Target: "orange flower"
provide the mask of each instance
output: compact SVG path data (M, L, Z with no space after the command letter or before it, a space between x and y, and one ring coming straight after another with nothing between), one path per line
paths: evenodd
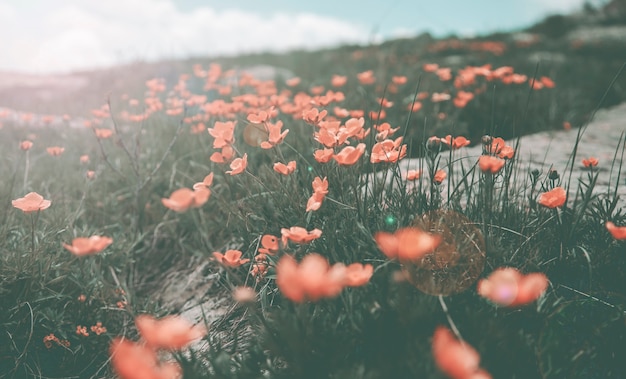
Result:
M208 189L212 186L214 175L215 174L211 173L206 176L205 177L202 182L198 182L193 185L193 190L204 188Z
M12 200L12 205L16 208L21 210L25 213L30 213L39 211L47 209L51 204L51 200L45 200L42 196L35 192L29 192L25 197Z
M291 78L286 80L285 83L287 86L292 87L297 86L301 81L302 80L298 77L293 77Z
M121 379L144 379L148 378L155 379L166 379L179 378L181 375L181 370L177 363L171 363L161 364L158 359L156 352L148 346L117 337L111 342L110 349L111 361L114 369Z
M372 264L363 265L362 263L352 263L346 267L345 278L345 286L352 287L357 287L362 286L368 283L370 279L374 272Z
M347 78L346 76L334 75L333 76L331 79L331 85L335 87L339 87L344 86L347 82Z
M325 110L320 111L316 108L312 108L304 111L302 113L303 120L308 123L314 125L316 125L325 118L328 112Z
M447 173L444 170L440 169L436 171L436 172L433 179L436 185L437 184L441 184L446 177L447 177Z
M26 151L33 147L33 142L32 142L28 140L25 140L20 143L20 149Z
M214 137L213 148L222 148L228 145L232 145L234 142L234 132L236 121L222 122L216 121L213 128L207 128L209 134Z
M414 261L418 260L423 256L433 251L441 243L441 236L434 236L418 228L412 227L397 229L394 233L381 232L377 232L374 237L379 248L388 258L392 259L397 258L403 261Z
M288 229L284 228L281 229L282 241L283 245L286 245L289 240L295 243L302 244L308 243L322 236L322 231L316 228L309 232L304 228L295 226Z
M245 170L247 166L247 154L243 154L245 155L241 158L237 158L232 161L230 165L231 170L225 172L232 176L237 175L245 171Z
M540 195L537 201L539 204L544 206L548 208L555 208L560 207L564 205L566 201L567 195L566 191L561 187L555 187L555 188Z
M337 154L333 155L333 158L341 165L346 165L346 166L355 164L362 155L364 154L366 146L364 143L359 143L356 147L348 146L344 148Z
M474 348L465 343L458 341L446 327L438 326L433 336L432 347L433 356L436 363L440 370L453 379L486 379L491 378L490 374L479 368L480 357Z
M588 168L590 167L594 167L598 165L598 159L594 157L591 157L587 159L583 159L582 162L583 166Z
M446 136L447 137L441 138L441 142L444 143L449 146L451 145L454 150L467 146L470 144L470 140L469 140L462 136L452 138L451 134Z
M491 174L495 174L501 170L505 163L503 159L496 157L488 155L481 155L478 162L481 171L486 172L490 172Z
M294 172L296 168L296 161L291 161L286 165L280 162L275 163L273 167L274 171L275 171L283 175L288 175Z
M340 293L344 285L346 267L342 264L336 264L331 267L326 259L318 254L313 253L305 256L300 265L289 255L285 255L281 258L276 267L276 284L285 297L295 302L302 302L306 300L316 301L322 298L335 297Z
M408 170L406 176L406 180L411 180L413 181L419 179L419 178L421 174L421 170Z
M367 71L363 72L357 74L357 77L360 83L364 85L373 84L376 80L371 69Z
M92 236L88 238L82 237L74 238L71 245L63 244L64 249L65 248L73 254L77 256L82 256L94 254L101 252L113 242L113 238L102 236Z
M64 151L65 149L62 147L54 146L56 147L48 147L46 150L49 155L53 156L57 156L61 155Z
M252 113L248 114L247 119L250 122L254 124L259 124L263 123L268 122L271 117L274 110L273 106L272 108L271 108L267 111L261 110L258 114Z
M327 163L332 159L334 154L334 150L329 148L323 148L325 149L315 150L314 153L314 159L320 163Z
M399 137L395 140L388 139L377 143L372 147L371 155L370 159L371 163L379 163L383 162L390 163L394 163L406 156L406 145L402 145L403 137Z
M96 128L94 129L96 137L100 139L105 139L109 138L113 135L113 131L109 129L103 128Z
M185 187L180 189L176 190L171 194L169 198L162 198L162 204L166 207L174 211L179 213L186 212L189 208L193 207L197 207L203 204L200 200L204 200L205 196L203 195L207 195L206 197L207 201L208 199L207 191L210 196L210 191L207 190L200 190L194 191ZM198 199L195 197L199 194Z
M215 163L224 163L228 162L233 158L234 154L234 150L231 145L225 145L221 150L221 152L215 152L211 155L210 160Z
M544 293L548 285L548 278L542 273L532 273L524 276L519 271L514 268L506 267L508 268L500 268L492 272L487 279L481 279L478 284L477 289L479 295L488 299L497 305L513 307L525 305L534 301Z
M89 155L84 154L86 155L81 155L79 159L80 163L85 164L89 163L90 160Z
M626 226L619 227L614 224L614 223L610 221L606 221L605 225L607 229L615 239L620 240L626 240Z
M143 314L135 317L135 323L142 338L146 341L148 345L156 349L179 350L190 344L190 343L203 337L207 334L207 328L203 325L192 325L190 322L179 316L171 315L158 320L147 314Z
M319 209L325 197L328 193L328 181L326 177L323 180L317 176L312 183L313 191L314 191L312 195L309 199L307 203L306 212L314 211Z
M279 246L278 239L276 236L267 234L269 235L264 235L261 239L261 244L262 248L259 248L258 251L260 254L273 255L279 250Z
M221 263L229 267L238 267L250 261L250 259L241 259L243 253L238 250L228 250L223 254L217 252L213 252L213 256Z
M438 70L439 68L438 64L434 63L430 63L432 64L424 64L423 66L423 70L426 72L434 72Z
M281 130L283 125L282 121L278 120L275 125L268 122L265 125L267 129L269 134L268 136L268 140L260 143L260 147L264 149L269 149L281 143L289 132L289 129L283 131Z
M407 83L408 80L406 76L392 76L392 83L396 84L397 85L402 85L406 83Z

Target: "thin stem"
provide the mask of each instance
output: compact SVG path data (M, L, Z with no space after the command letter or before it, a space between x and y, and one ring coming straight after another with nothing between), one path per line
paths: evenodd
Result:
M438 297L439 301L449 323L451 328L459 340L463 341L463 339L456 325L449 314L447 306L444 300L442 295L438 295Z

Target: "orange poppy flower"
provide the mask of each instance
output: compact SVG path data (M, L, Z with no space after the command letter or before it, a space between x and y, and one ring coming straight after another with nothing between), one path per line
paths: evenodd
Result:
M447 145L453 147L451 148L455 150L469 145L471 141L462 136L452 138L451 134L446 136L447 137L441 138L441 142Z
M312 108L302 112L302 116L304 121L310 124L315 125L316 125L325 118L328 112L325 110L320 111L316 108Z
M419 179L419 178L421 175L421 170L408 170L406 176L406 180L410 180L413 181Z
M111 343L110 348L111 361L114 369L121 379L144 379L148 378L155 379L166 379L179 378L182 374L180 366L177 363L173 362L163 364L159 362L156 352L148 346L127 340L117 336Z
M438 70L439 69L439 65L435 63L430 63L432 64L424 64L423 66L423 70L426 72L434 72Z
M51 200L45 200L42 196L35 192L29 192L25 197L12 200L12 205L16 208L21 210L25 213L29 213L36 212L47 209L51 204Z
M564 205L566 201L567 195L566 191L561 187L555 187L555 188L540 195L537 201L539 204L544 206L548 208L555 208L560 207Z
M28 140L25 140L20 143L20 149L26 151L31 149L34 143Z
M342 264L336 264L331 267L326 259L318 254L313 253L306 256L299 265L291 255L285 255L281 258L276 267L276 284L285 297L295 302L302 302L306 300L316 301L322 298L336 297L343 288L345 280L345 266Z
M272 106L268 111L262 110L257 113L252 113L248 114L247 119L250 122L254 124L259 124L263 123L268 122L271 117L274 110Z
M101 128L96 128L94 129L96 137L100 139L105 139L109 138L113 135L113 131L111 129Z
M237 175L245 171L245 170L247 166L247 154L243 154L245 155L241 158L237 158L232 161L230 165L231 170L225 172L232 176Z
M583 159L582 162L583 166L588 168L597 166L599 162L597 158L593 157L591 157L587 159Z
M79 159L80 163L85 164L89 163L90 159L89 155L84 154L86 155L81 155Z
M64 249L65 248L73 254L77 256L82 256L99 253L107 247L113 242L113 238L102 236L92 236L88 238L82 237L74 238L71 245L63 244Z
M281 229L282 241L283 245L287 245L287 241L291 241L295 243L302 244L308 243L322 236L322 231L316 228L309 232L304 228L295 226L288 229L284 228Z
M64 151L65 149L62 147L55 146L53 147L48 147L46 150L49 155L53 156L57 156L61 155Z
M337 154L333 155L333 159L338 162L338 164L346 166L352 165L356 163L360 157L364 154L366 146L364 143L359 143L356 147L350 146L345 147Z
M204 188L208 189L212 186L214 175L215 174L211 173L206 176L205 177L202 182L194 183L193 188L194 190Z
M291 161L286 165L280 162L275 163L273 167L274 171L275 171L283 175L288 175L294 172L296 168L296 161Z
M228 145L232 145L234 142L234 132L236 121L232 121L226 122L216 121L213 128L208 128L207 130L210 135L214 137L213 148L222 148Z
M399 137L395 140L389 140L391 139L384 140L375 144L372 148L370 159L371 163L379 163L383 162L390 163L394 163L406 156L407 145L402 145L403 137Z
M315 150L314 153L314 158L317 162L322 163L327 163L332 159L334 154L334 150L329 148L324 148L326 149Z
M479 281L477 289L479 295L488 299L498 305L512 307L525 305L534 301L544 293L548 285L548 278L542 273L534 273L523 275L515 268L507 267L497 269L486 278Z
M260 147L264 149L269 149L281 143L289 132L289 129L282 131L283 122L279 120L274 124L267 122L265 125L268 131L268 140L261 142Z
M261 245L262 247L258 249L259 254L274 255L279 249L279 245L277 236L267 234L269 235L264 235L261 239Z
M367 85L372 84L376 81L376 77L375 79L372 69L367 71L356 74L359 81L362 85Z
M298 85L299 83L300 85L301 79L298 77L292 77L294 78L287 79L285 82L286 85L290 87L293 87Z
M418 101L416 101L416 102L408 104L407 109L408 110L412 112L418 112L422 107L422 103Z
M194 325L180 316L171 315L158 320L147 314L141 314L135 318L135 323L141 336L146 342L150 346L157 349L179 350L185 347L194 341L203 338L207 333L207 328L203 325Z
M397 258L403 261L415 261L419 259L423 256L433 251L441 243L441 236L432 235L418 228L412 227L397 229L394 233L381 232L377 232L374 237L379 248L388 258L392 259Z
M183 188L173 191L169 198L162 198L162 204L166 207L176 212L184 212L194 205L195 199L195 195L193 190L186 188Z
M370 264L363 265L362 263L352 263L346 267L345 278L345 285L349 287L357 287L362 286L368 283L370 279L374 272L373 266Z
M230 145L225 145L221 150L221 152L215 152L211 155L210 160L215 163L225 163L230 162L234 155L234 150L232 146Z
M433 356L436 363L440 370L453 379L484 379L491 378L491 375L479 367L480 359L478 352L472 347L466 343L461 342L456 339L450 330L442 326L438 326L433 336L432 349Z
M408 80L406 76L392 76L392 83L397 85L401 85L406 84Z
M512 159L514 155L515 151L513 147L508 145L505 145L500 151L497 155L501 158L504 159Z
M340 87L344 86L347 82L347 78L346 76L334 75L333 76L331 79L331 85L335 87Z
M224 254L217 252L213 252L213 256L221 263L229 267L238 267L250 261L250 259L241 259L243 253L238 250L227 250Z
M614 238L618 240L626 240L626 226L619 227L614 224L614 223L610 221L606 221L605 225L607 229L613 237Z
M313 192L312 196L308 199L307 203L306 212L318 210L321 206L322 203L328 193L328 182L327 178L322 179L317 176L312 183Z
M496 157L488 155L481 155L478 162L480 170L484 172L488 172L492 174L495 174L501 170L505 163L503 159Z
M447 173L444 170L440 169L436 171L436 172L433 179L436 185L437 184L441 184L446 177L447 177Z

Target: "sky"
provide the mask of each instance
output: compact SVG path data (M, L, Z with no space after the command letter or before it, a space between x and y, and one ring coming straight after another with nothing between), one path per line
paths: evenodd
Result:
M478 35L500 30L518 29L532 24L549 14L568 12L580 9L585 0L386 0L318 0L312 1L288 0L4 0L0 0L0 70L39 74L60 73L111 66L136 61L149 61L197 56L235 55L239 53L269 51L281 52L291 49L312 49L350 43L366 44L396 37L410 37L426 31L438 37L453 34L467 36ZM589 0L593 5L605 0Z

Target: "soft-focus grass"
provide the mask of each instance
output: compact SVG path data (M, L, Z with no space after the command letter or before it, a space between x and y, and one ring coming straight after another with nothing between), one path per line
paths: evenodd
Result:
M215 121L237 120L235 147L240 154L248 153L248 170L234 177L224 173L228 167L210 162L213 139L205 132L193 135L185 118L203 114L197 106L186 107L183 114L169 116L159 110L144 122L125 122L120 112L138 110L119 94L110 99L112 117L102 117L100 127L116 130L112 138L98 140L91 128L31 128L6 120L0 132L0 322L0 377L110 377L108 347L113 336L135 337L134 316L146 312L160 315L181 310L164 309L151 299L164 272L193 258L212 259L212 252L234 246L253 259L262 234L280 235L281 228L300 226L324 230L322 237L308 245L292 245L285 251L299 258L316 251L334 262L374 264L375 273L367 286L345 289L338 298L297 305L283 298L275 286L273 269L259 283L248 273L253 265L223 271L217 263L211 269L220 272L225 293L242 284L256 287L258 302L239 306L212 327L203 351L175 354L185 371L185 377L274 378L371 378L440 377L430 354L430 339L435 327L452 319L467 342L481 353L481 365L496 378L618 377L626 371L623 346L626 341L624 322L626 264L625 243L613 240L603 224L609 220L624 226L626 213L616 205L615 195L593 192L594 173L572 178L568 196L579 201L558 209L546 209L536 203L537 195L555 186L566 186L570 180L567 167L556 167L561 177L551 180L546 172L535 174L512 158L495 178L480 173L474 157L455 150L454 166L440 168L465 172L465 182L452 174L439 186L432 185L427 165L418 184L407 183L398 165L368 163L375 132L365 139L367 152L354 166L342 167L333 162L319 165L311 155L320 145L312 139L316 128L281 111L278 117L290 131L284 143L269 151L244 144L242 135L248 112L267 108L268 104L231 115L210 115L205 126L212 127ZM365 110L367 129L375 123L366 115L380 112L378 97L384 96L398 104L386 112L392 127L401 127L395 136L406 135L413 156L427 156L423 140L432 135L465 135L477 144L483 134L513 136L513 126L546 129L560 124L581 109L562 99L570 81L557 81L556 89L529 90L528 83L510 86L485 81L487 89L462 109L426 102L423 109L411 115L406 109L417 92L456 91L420 68L431 59L376 65L347 53L335 56L340 63L307 73L294 91L308 91L312 85L328 85L332 73L349 76L340 107ZM546 272L551 286L539 301L518 309L497 308L478 296L474 285L462 293L444 298L450 314L444 313L440 299L393 279L401 264L384 258L372 236L376 231L392 231L411 224L422 214L438 209L450 209L464 215L478 227L486 240L485 276L498 267L513 266L524 272ZM211 171L215 176L209 203L181 214L165 209L160 200L179 188L192 186ZM61 246L76 237L95 235L111 236L115 242L99 255L76 258ZM11 207L11 201L34 190L52 201L52 206L33 217ZM328 177L330 192L319 211L304 212L314 177ZM531 77L543 76L544 66L518 69L518 59L490 56L473 64L509 65ZM191 76L186 85L192 92L230 101L232 97L202 90L203 79ZM297 171L286 178L271 170L274 162L297 160ZM75 332L77 325L90 327L100 321L108 330L102 335L79 336ZM387 91L391 75L407 75L410 81L394 94ZM374 68L377 85L359 85L355 74ZM616 173L622 168L624 138L614 144ZM42 339L51 333L70 344L66 347L54 343L47 349ZM56 145L67 148L61 156L51 158L44 148ZM34 146L28 153L19 149L19 141L33 139ZM234 86L233 94L257 92L251 86ZM431 149L431 164L450 153ZM590 95L585 104L598 103L600 96ZM78 162L83 153L91 156L88 164ZM440 111L446 111L451 118L436 119ZM276 80L278 91L285 89L284 80ZM95 170L95 179L86 179L87 170ZM608 78L602 90L614 91ZM449 188L456 196L438 196ZM170 88L159 95L164 102ZM30 234L35 217L34 242Z

